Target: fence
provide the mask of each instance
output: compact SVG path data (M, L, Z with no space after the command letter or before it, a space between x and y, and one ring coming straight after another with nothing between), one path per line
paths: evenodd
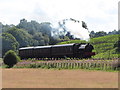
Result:
M20 65L20 63L15 66L19 67L23 66L21 67L37 68L52 68L67 69L90 69L105 70L119 70L120 64L118 61L119 60L85 60L79 61L73 60L75 61L69 60L65 60L67 61L39 61L35 62L37 61L33 62L29 63L31 62L22 62Z

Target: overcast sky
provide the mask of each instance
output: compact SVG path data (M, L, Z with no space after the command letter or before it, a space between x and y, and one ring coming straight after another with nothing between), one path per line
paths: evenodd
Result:
M19 20L24 18L28 20L28 21L33 20L40 22L38 23L47 21L52 23L57 22L64 19L73 18L77 20L84 21L86 22L88 27L90 31L94 30L95 32L98 31L104 31L108 32L109 31L113 31L115 28L117 31L118 27L118 1L120 0L0 0L0 22L2 22L4 24L14 24L16 25L21 21Z

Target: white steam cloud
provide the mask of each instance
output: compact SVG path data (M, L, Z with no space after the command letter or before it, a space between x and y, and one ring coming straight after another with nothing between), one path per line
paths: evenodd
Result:
M66 23L67 30L70 32L72 33L70 34L73 34L76 38L80 38L82 40L87 40L88 41L90 37L89 34L88 30L82 27L82 21L78 22L80 23L75 22L77 23L70 21Z
M59 30L59 32L64 32L64 29L67 30L67 32L70 32L71 34L74 35L75 38L80 38L81 40L85 40L88 41L90 38L88 29L86 29L82 27L82 21L78 21L74 19L72 20L72 19L64 19L60 27L58 24L56 25L56 23L55 24L53 24L54 30L53 29L54 33L52 33L54 37L57 37L58 32L56 30ZM64 28L64 29L63 28Z

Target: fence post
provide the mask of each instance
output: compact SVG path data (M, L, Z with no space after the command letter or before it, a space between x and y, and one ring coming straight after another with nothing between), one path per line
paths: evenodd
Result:
M102 61L101 66L102 71L103 70L104 64Z
M67 62L64 63L64 68L68 67L67 66Z
M105 66L106 69L104 70L107 70L107 62Z
M109 63L109 70L111 70L111 63Z
M80 67L81 69L81 64L83 63L80 63Z
M60 69L62 67L62 63L60 63Z
M75 64L77 64L76 68L78 69L78 62Z
M61 66L62 69L64 65L64 64L62 61Z
M106 63L104 61L104 71L105 69Z

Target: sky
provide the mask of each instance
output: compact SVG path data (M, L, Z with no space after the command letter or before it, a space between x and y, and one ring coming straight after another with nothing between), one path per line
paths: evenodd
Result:
M40 23L43 22L48 22L55 23L64 19L68 19L71 18L81 21L85 21L87 24L89 31L90 31L94 30L95 32L100 31L107 31L105 32L113 31L114 29L118 30L118 4L119 0L0 0L0 22L2 22L4 24L12 24L17 25L20 21L20 20L24 18L29 21L34 20L35 20Z

